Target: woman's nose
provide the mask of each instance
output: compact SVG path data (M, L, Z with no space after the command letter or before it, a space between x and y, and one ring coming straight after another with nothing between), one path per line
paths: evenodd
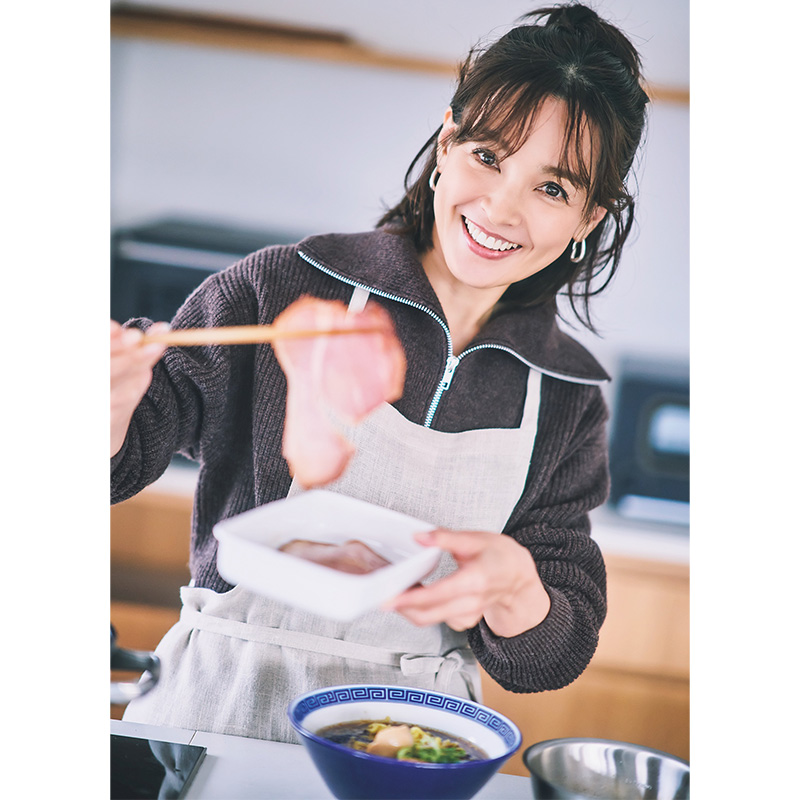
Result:
M521 220L522 212L522 198L520 189L511 180L497 181L490 192L484 197L483 208L488 220L495 225L504 225L511 226L518 225Z

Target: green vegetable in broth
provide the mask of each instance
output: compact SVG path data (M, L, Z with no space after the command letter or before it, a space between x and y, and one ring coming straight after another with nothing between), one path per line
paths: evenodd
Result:
M335 742L369 754L417 762L450 764L487 758L486 754L471 743L440 731L422 728L416 725L392 722L389 717L382 721L371 721L365 720L329 726L319 731L318 735Z

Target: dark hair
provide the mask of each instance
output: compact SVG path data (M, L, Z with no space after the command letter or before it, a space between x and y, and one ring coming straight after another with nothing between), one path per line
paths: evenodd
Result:
M570 162L587 194L586 217L596 205L607 209L607 214L586 239L585 257L577 264L570 260L570 247L546 268L508 287L498 306L531 306L553 300L564 287L573 309L584 324L593 331L588 309L589 299L607 286L619 263L622 248L632 228L634 201L625 184L644 131L647 95L641 85L641 64L639 54L625 35L586 6L577 3L534 10L520 19L534 21L516 27L484 49L474 48L459 69L457 86L451 102L456 127L448 142L489 141L502 144L510 154L523 145L538 109L549 97L565 102L568 121L561 167ZM433 194L428 182L436 166L439 127L416 155L405 176L405 197L381 218L378 225L391 225L411 234L420 253L431 247L434 223ZM601 286L592 288L592 282L604 269L607 273ZM583 141L588 135L590 158L585 158ZM576 299L581 301L583 315L576 309Z

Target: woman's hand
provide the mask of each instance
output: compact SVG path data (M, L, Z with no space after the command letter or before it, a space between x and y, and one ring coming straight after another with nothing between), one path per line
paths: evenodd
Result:
M418 534L415 539L422 544L433 545L451 553L459 567L454 573L428 586L412 587L385 605L384 609L397 611L414 624L421 626L444 622L457 631L475 626L482 618L496 635L507 637L518 635L542 622L550 610L550 599L541 581L531 554L510 536L492 533L438 529L428 533Z
M120 450L127 434L129 424L135 410L151 383L153 367L163 354L166 346L159 344L150 344L142 347L142 331L134 328L123 329L119 323L111 321L110 349L111 353L110 372L111 383L110 392L111 425L110 448L112 457ZM167 323L158 323L149 330L153 332L170 329Z

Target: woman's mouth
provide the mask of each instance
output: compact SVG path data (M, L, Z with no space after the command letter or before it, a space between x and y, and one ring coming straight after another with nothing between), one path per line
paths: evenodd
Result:
M490 235L476 224L467 218L462 216L463 225L467 235L468 242L474 251L479 247L482 255L504 255L521 248L521 245L509 241L494 235Z

